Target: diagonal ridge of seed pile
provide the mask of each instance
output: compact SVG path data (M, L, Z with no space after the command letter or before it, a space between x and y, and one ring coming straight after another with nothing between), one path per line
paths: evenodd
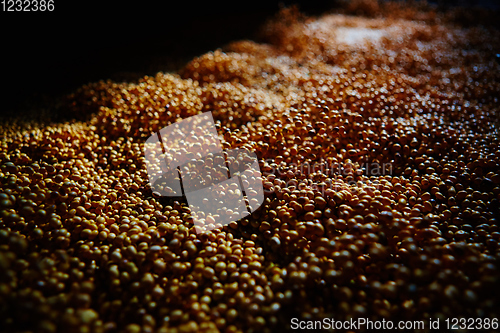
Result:
M135 83L100 82L84 86L67 99L65 109L87 120L52 124L13 120L0 126L2 140L0 150L0 326L2 331L70 332L218 332L269 332L289 329L291 317L306 320L365 318L390 320L465 317L492 318L499 313L499 240L500 156L498 131L500 84L500 67L495 58L500 37L498 31L482 27L465 28L436 23L435 14L420 14L420 22L399 18L367 18L339 15L306 18L288 8L264 30L270 44L241 41L191 60L178 74L159 73ZM263 206L248 218L202 234L195 233L186 204L153 197L144 164L143 144L150 134L176 121L206 111L212 111L224 148L244 148L258 153L266 196Z

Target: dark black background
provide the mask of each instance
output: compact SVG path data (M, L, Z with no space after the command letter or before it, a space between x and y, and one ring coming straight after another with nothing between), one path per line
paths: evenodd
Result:
M248 39L259 41L259 30L266 21L276 15L281 6L297 5L301 11L309 15L317 15L337 8L349 0L308 1L304 0L268 1L259 0L250 2L226 1L219 2L169 1L98 1L54 0L55 10L51 12L0 12L1 39L0 44L1 78L0 115L31 116L32 111L52 107L59 98L73 91L85 83L108 79L119 81L128 81L147 74L152 75L159 71L175 71L193 57L215 49L235 40ZM439 0L430 3L459 4L477 4L476 0ZM498 0L482 0L478 2L493 3Z
M176 70L193 57L222 46L234 40L245 39L258 39L259 28L270 18L277 13L280 7L297 3L300 9L311 14L317 14L335 6L335 1L314 2L296 1L219 2L165 1L144 1L140 2L100 1L70 1L54 0L55 10L51 12L1 12L0 21L2 32L1 50L2 66L2 90L0 108L0 115L19 115L30 110L51 106L55 99L76 89L83 84L103 79L128 80L160 71Z

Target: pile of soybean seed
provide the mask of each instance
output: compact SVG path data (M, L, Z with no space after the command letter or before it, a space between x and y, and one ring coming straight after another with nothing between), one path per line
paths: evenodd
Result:
M268 332L288 330L293 317L303 320L366 318L373 320L426 320L430 318L493 318L499 314L500 200L499 100L500 96L499 32L483 26L463 27L436 22L436 13L420 13L419 20L331 15L308 19L287 8L265 30L269 43L240 41L193 59L179 73L148 76L135 83L98 82L84 86L67 98L64 108L84 121L48 123L12 119L0 125L0 331L15 332ZM201 232L194 228L187 203L156 196L148 183L143 146L150 134L179 120L207 111L213 114L224 149L241 148L257 152L266 196L262 206L251 215L218 229Z

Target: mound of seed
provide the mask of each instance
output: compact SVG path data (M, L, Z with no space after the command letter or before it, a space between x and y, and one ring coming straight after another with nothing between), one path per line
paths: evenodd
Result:
M287 9L267 27L268 45L243 40L190 61L178 74L158 74L135 83L101 82L84 86L68 98L67 112L89 121L43 124L14 120L0 125L0 327L2 331L67 332L268 332L289 330L291 318L344 320L359 317L390 320L465 317L495 318L500 313L499 296L500 145L498 132L500 87L500 67L495 53L499 51L500 33L484 27L465 28L440 23L434 12L420 13L418 22L396 17L372 19L339 15L305 18ZM213 112L224 149L243 148L258 153L266 195L264 204L250 216L219 229L198 233L185 203L153 196L146 172L143 145L150 134L178 120L207 111Z

